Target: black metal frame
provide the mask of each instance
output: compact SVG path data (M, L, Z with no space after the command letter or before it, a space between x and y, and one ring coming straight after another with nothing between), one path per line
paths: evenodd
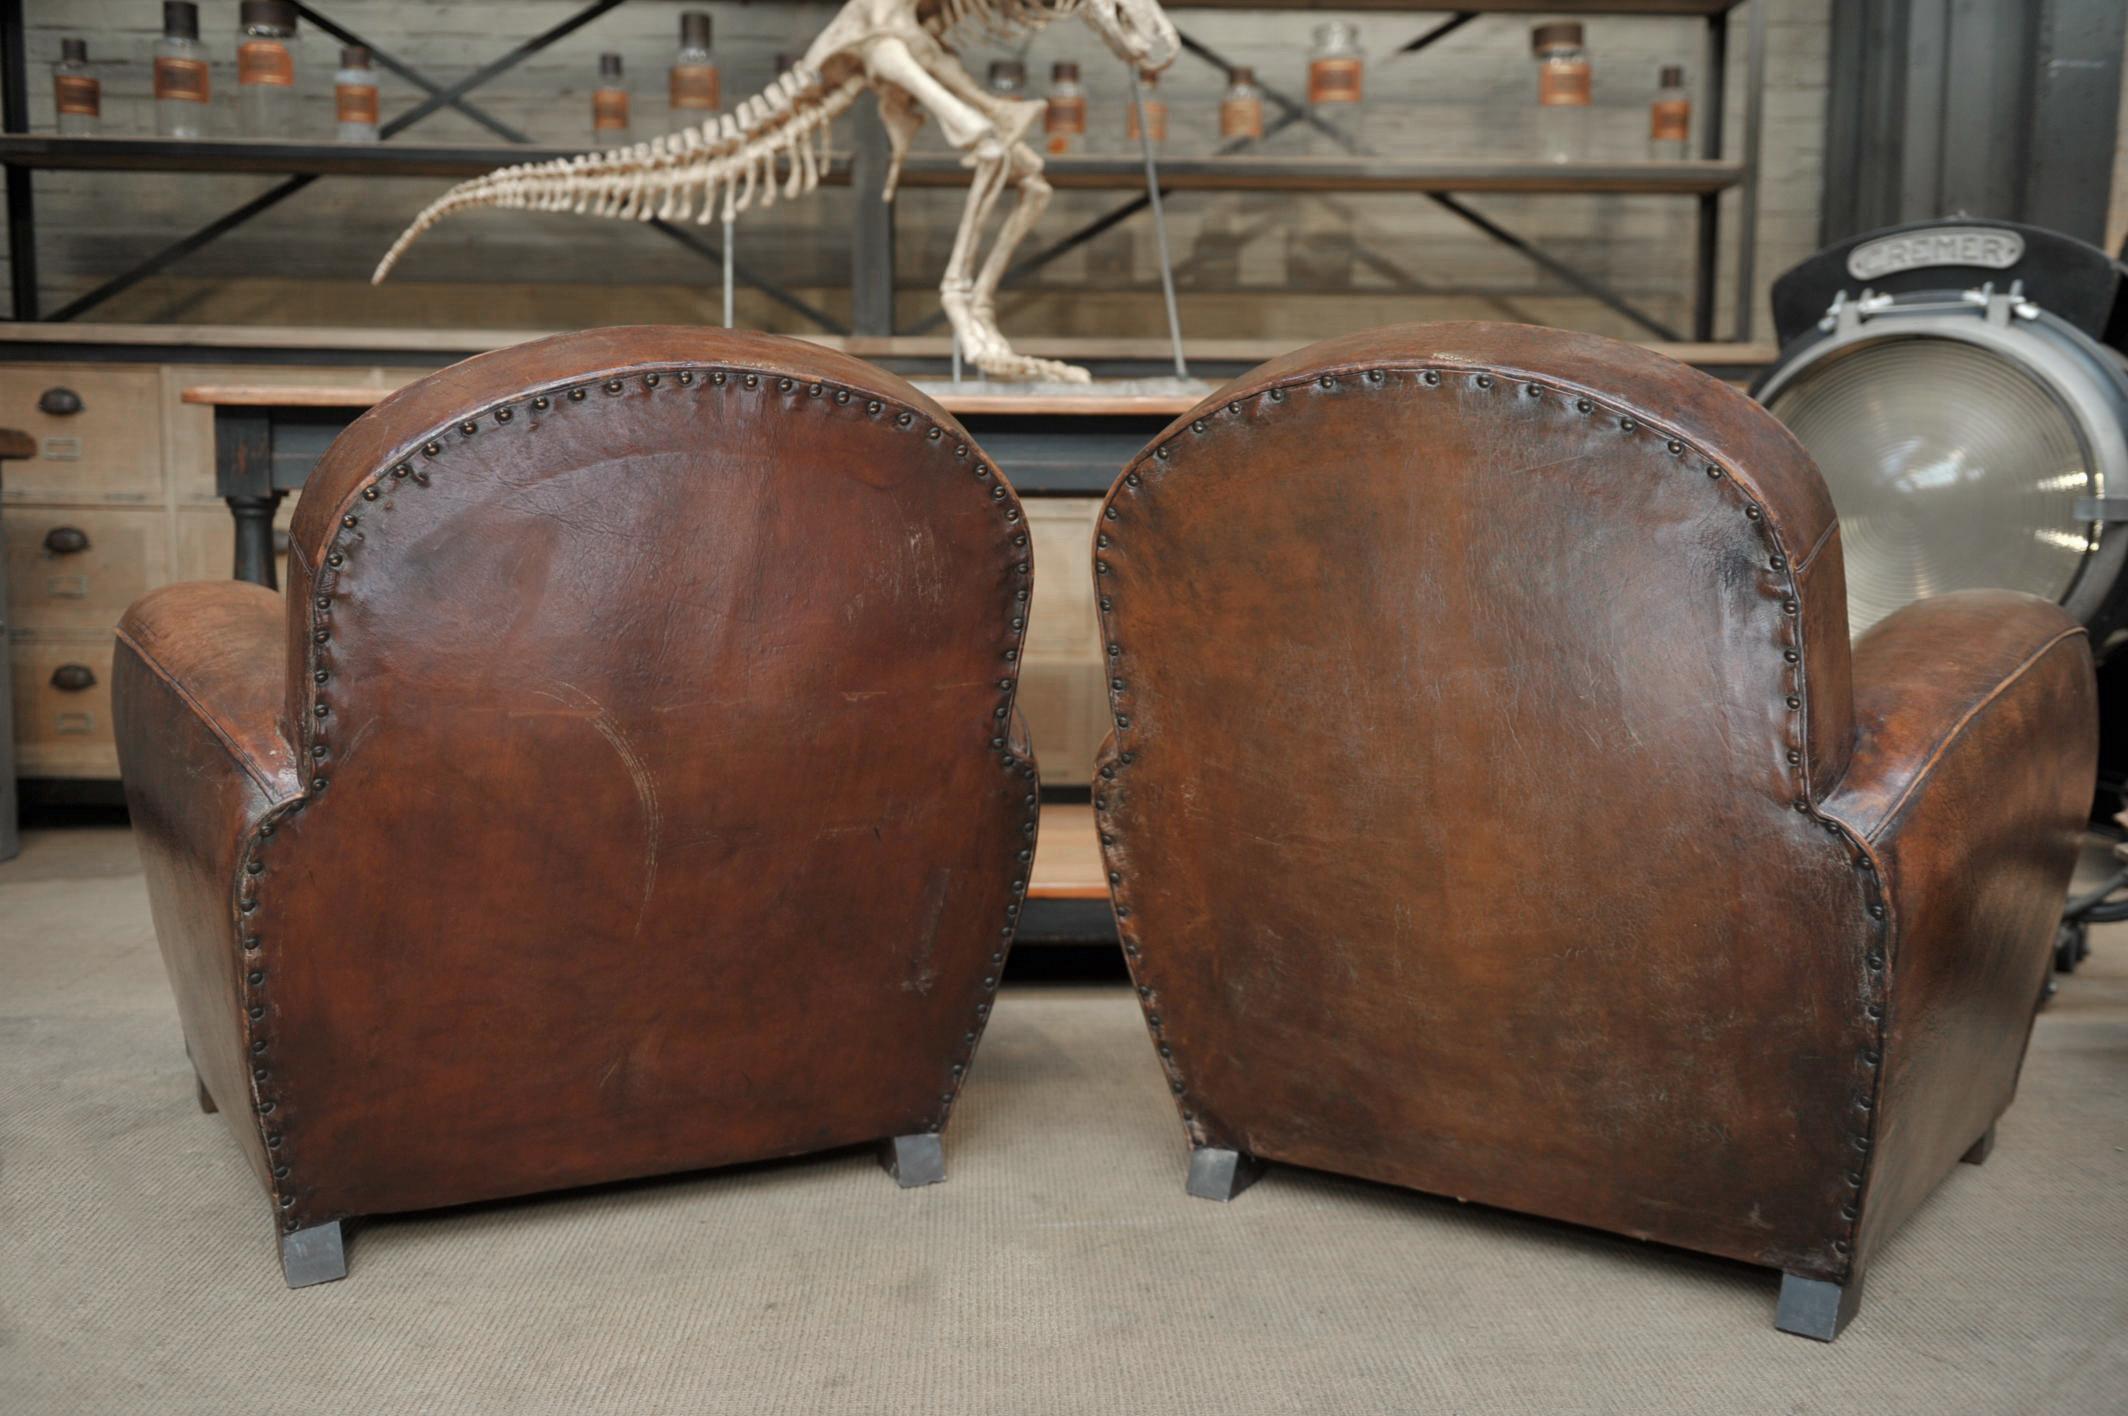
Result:
M894 209L878 195L885 157L884 134L876 118L860 115L856 146L856 209L852 258L852 320L847 324L746 266L733 264L734 277L830 333L893 334L894 329ZM467 100L466 95L626 1L588 0L576 13L450 85L441 84L304 2L296 5L302 19L344 43L366 45L379 65L428 93L425 99L380 127L386 139L449 106L511 144L528 144L529 137ZM73 319L203 247L318 180L318 174L299 172L51 312L52 322ZM1429 191L1426 198L1496 243L1515 251L1554 277L1661 339L1676 341L1682 336L1609 287L1468 205L1458 194ZM1764 0L1751 0L1751 84L1744 135L1743 216L1738 245L1735 338L1749 339L1755 242L1759 81ZM39 319L32 170L22 162L5 164L14 319ZM1697 194L1692 338L1712 340L1720 250L1720 192ZM27 74L22 0L0 0L0 120L8 133L27 133ZM1706 12L1706 99L1702 129L1705 156L1718 161L1723 141L1730 6ZM1008 289L1154 204L1156 193L1132 198L1026 257L1008 271L1002 284ZM1260 85L1278 112L1265 138L1298 124L1313 125L1355 156L1376 155L1352 138L1314 119L1299 102L1270 85ZM1479 17L1480 10L1458 9L1397 48L1391 59L1417 54ZM1401 290L1424 290L1424 282L1379 254L1362 250L1358 258ZM714 263L724 260L720 246L662 220L647 224ZM1231 63L1185 32L1181 44L1190 55L1227 73ZM935 311L906 333L925 334L944 325L944 313ZM1255 145L1246 139L1222 145L1217 154L1231 156Z
M1665 341L1678 342L1681 333L1637 308L1622 295L1480 213L1452 193L1427 192L1425 197L1490 239L1513 250L1568 285ZM1745 215L1740 231L1735 339L1749 339L1751 287L1754 279L1756 190L1758 178L1758 105L1763 55L1761 3L1752 3L1750 58L1752 79L1745 138ZM1694 268L1693 339L1704 342L1714 339L1715 292L1719 268L1720 192L1699 194ZM1727 27L1730 10L1708 13L1705 59L1707 88L1703 126L1703 156L1720 160L1726 93ZM1046 266L1153 205L1152 193L1128 200L1010 267L999 288L1010 289ZM1378 155L1349 135L1315 119L1305 106L1259 77L1256 84L1278 112L1261 139L1239 139L1220 146L1215 156L1233 156L1298 124L1310 125L1356 157ZM1391 59L1417 54L1481 16L1479 10L1458 10L1396 49ZM1234 65L1202 42L1177 29L1183 51L1231 75ZM1361 251L1361 258L1404 289L1419 288L1421 282L1382 256ZM945 324L944 312L934 312L908 332L926 334ZM1165 199L1174 189L1162 185L1159 195ZM875 199L860 191L859 203Z
M388 139L448 106L512 144L531 144L529 136L484 111L464 96L626 2L622 0L590 0L577 12L454 83L441 84L300 0L295 6L301 18L343 43L365 45L380 66L428 93L425 99L380 126L380 139ZM315 174L296 174L158 251L44 317L53 322L71 320L205 246L319 180ZM32 173L26 166L8 164L6 178L14 319L39 319ZM0 0L0 117L8 133L27 133L27 70L23 0ZM740 263L733 262L734 277L832 333L848 334L849 326ZM663 220L645 224L721 267L723 252L717 245Z

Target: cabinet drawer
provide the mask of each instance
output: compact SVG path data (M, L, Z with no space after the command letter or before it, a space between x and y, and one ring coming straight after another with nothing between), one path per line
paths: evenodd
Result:
M1024 645L1028 656L1083 656L1090 660L1099 659L1099 631L1094 606L1093 562L1094 528L1100 503L1093 498L1030 498L1023 503L1034 554L1034 587Z
M158 374L155 370L42 365L0 366L0 426L19 428L37 440L37 457L9 464L0 475L7 501L103 502L161 504L163 487Z
M18 774L25 777L110 779L119 776L110 715L113 640L105 636L95 638L17 641L11 646ZM76 687L85 672L87 682Z
M13 620L19 630L109 633L131 601L168 578L166 521L163 511L85 508L8 507L0 519L8 550L8 586Z

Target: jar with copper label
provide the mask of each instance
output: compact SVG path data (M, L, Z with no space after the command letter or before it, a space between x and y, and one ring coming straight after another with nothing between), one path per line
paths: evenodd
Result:
M706 11L687 11L681 13L679 46L669 72L668 89L669 104L676 126L699 121L721 108L720 78L712 54L712 18Z
M1685 84L1684 68L1679 65L1664 65L1659 72L1659 87L1651 106L1649 157L1654 160L1669 161L1684 160L1690 156L1691 95Z
M986 74L985 87L990 94L999 99L1014 103L1026 102L1027 72L1025 62L1013 58L1010 60L992 60Z
M241 29L238 50L239 105L242 129L248 137L285 138L293 135L296 127L295 50L297 39L297 9L291 0L242 0L239 13Z
M154 48L153 89L157 134L167 137L194 139L204 136L211 93L208 64L199 37L197 4L192 0L165 0L163 33Z
M1364 83L1365 58L1355 26L1343 21L1331 21L1315 26L1308 68L1307 103L1309 118L1306 149L1320 155L1350 156L1363 145Z
M1532 35L1532 47L1538 63L1538 142L1540 154L1549 161L1577 161L1586 155L1592 88L1592 72L1581 23L1562 22L1535 26Z
M66 38L61 40L61 57L52 69L57 131L61 136L94 136L101 128L101 85L88 63L85 39Z
M348 46L342 48L340 66L335 76L336 131L339 142L375 142L379 140L380 100L370 49L363 46Z
M1140 106L1144 111L1144 129L1150 138L1151 146L1157 151L1165 144L1168 134L1168 109L1158 90L1158 73L1140 73L1136 98L1127 94L1125 98L1125 142L1128 153L1142 152Z
M1246 66L1236 66L1229 73L1229 85L1222 96L1219 112L1219 132L1222 150L1261 142L1264 135L1262 90L1256 85L1253 68Z
M1046 97L1044 125L1047 152L1054 157L1082 152L1086 144L1088 107L1086 93L1081 83L1078 63L1058 62L1053 65L1051 86Z
M599 56L599 82L592 95L592 138L595 146L606 147L622 145L631 141L631 96L625 85L621 54L608 52Z

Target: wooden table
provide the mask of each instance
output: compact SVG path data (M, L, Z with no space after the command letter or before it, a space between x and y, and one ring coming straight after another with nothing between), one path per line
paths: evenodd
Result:
M275 587L272 523L283 495L301 488L310 471L342 429L393 390L378 387L330 386L201 385L183 389L181 401L213 409L216 487L235 520L234 578ZM934 394L965 425L1022 496L1098 496L1104 494L1123 464L1168 423L1195 403L1195 397L1139 394L1016 396L987 391Z

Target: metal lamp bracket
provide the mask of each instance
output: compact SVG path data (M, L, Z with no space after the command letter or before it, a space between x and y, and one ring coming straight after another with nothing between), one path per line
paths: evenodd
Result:
M1945 312L1978 312L1991 324L2006 328L2012 319L2031 320L2038 318L2041 309L2023 295L2022 281L2014 281L2007 293L1995 291L1992 281L1962 292L1954 299L1900 302L1892 296L1866 288L1852 300L1844 290L1837 293L1818 325L1826 333L1848 333L1858 329L1864 321L1886 313L1909 314Z

